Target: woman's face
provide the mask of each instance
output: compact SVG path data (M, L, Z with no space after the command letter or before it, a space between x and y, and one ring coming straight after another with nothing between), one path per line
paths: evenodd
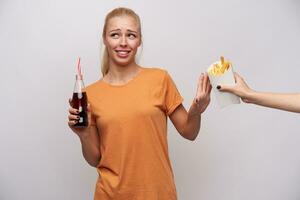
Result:
M139 27L133 17L127 16L122 16L120 17L114 17L109 20L107 25L105 38L104 39L104 44L106 45L108 52L110 62L112 62L117 65L122 66L126 66L135 62L135 57L137 50L141 43L141 35L139 31Z

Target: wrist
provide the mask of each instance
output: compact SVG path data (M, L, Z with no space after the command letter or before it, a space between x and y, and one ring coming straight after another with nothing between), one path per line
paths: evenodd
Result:
M190 108L188 112L189 116L194 117L196 117L201 116L202 112L200 110L200 103L196 101L198 100L195 99L194 100L191 107Z
M251 104L255 103L256 95L257 97L257 92L253 90L249 90L246 94L244 98L245 99L247 99L247 103L251 103Z
M85 131L78 134L77 134L80 140L83 141L89 140L89 139L91 135L89 129L90 128L86 128L86 130Z

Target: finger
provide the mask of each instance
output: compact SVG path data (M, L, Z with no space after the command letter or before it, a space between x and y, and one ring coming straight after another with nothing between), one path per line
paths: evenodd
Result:
M204 75L204 74L202 72L199 78L198 85L198 93L202 92L203 90Z
M71 126L73 126L78 122L73 120L72 121L68 121L68 125Z
M245 82L243 78L244 77L242 77L238 74L236 72L235 77L237 83L240 82Z
M244 82L244 81L243 77L239 74L235 72L234 75L236 82L241 81L239 82Z
M242 78L241 75L236 72L234 72L234 76L240 78Z
M80 117L77 115L69 115L68 117L69 121L76 120L78 120Z
M203 78L202 87L202 91L205 92L206 91L207 81L208 77L207 74L203 74Z
M234 72L233 76L234 74L234 80L236 84L237 82L237 78L236 74L238 73Z
M203 79L203 73L202 73L199 78L198 81L197 90L196 97L199 97L202 91Z
M212 85L210 83L209 85L208 94L210 94L212 89Z
M79 114L79 110L76 109L71 107L70 109L69 107L69 113L72 114L76 115Z
M204 74L206 74L208 78L208 82L210 85L210 80L207 72Z
M69 98L69 104L72 108L72 100L73 99Z
M234 86L228 85L218 85L217 88L219 91L226 92L233 92L234 90Z
M205 91L206 93L209 92L209 89L211 86L209 78L207 78L206 89Z

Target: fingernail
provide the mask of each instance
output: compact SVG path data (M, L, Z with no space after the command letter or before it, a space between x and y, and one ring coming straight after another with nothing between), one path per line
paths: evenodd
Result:
M218 84L216 88L218 89L221 89L221 86L219 85Z

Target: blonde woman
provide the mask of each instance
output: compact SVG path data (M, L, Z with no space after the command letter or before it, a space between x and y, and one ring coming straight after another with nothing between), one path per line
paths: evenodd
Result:
M70 108L69 113L69 126L80 138L84 157L90 165L96 167L99 175L95 191L95 200L173 200L177 199L176 189L168 151L167 132L167 118L168 116L182 137L194 141L200 129L201 116L210 102L211 85L206 74L201 75L198 82L197 94L188 111L182 105L183 100L168 72L158 68L146 68L138 65L135 60L137 50L142 42L141 26L140 19L134 11L126 8L118 8L111 11L106 17L102 35L105 46L102 67L103 78L90 85L86 89L90 105L89 110L90 125L86 128L82 129L73 126L77 121L76 109Z
M255 91L250 88L239 74L235 73L235 75L236 85L232 86L226 85L221 85L217 86L217 89L224 92L229 92L237 95L241 97L242 100L246 103L250 103L277 109L293 112L300 113L300 93L281 93L261 92Z

